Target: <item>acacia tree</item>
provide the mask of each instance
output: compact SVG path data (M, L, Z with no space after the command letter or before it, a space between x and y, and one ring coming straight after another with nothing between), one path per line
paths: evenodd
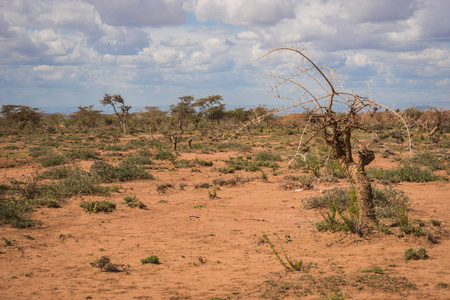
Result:
M291 100L295 103L278 111L300 106L312 112L309 121L302 134L298 149L298 153L320 135L330 147L339 164L345 172L355 191L358 209L357 231L361 234L368 228L376 226L378 222L374 211L373 198L373 193L370 181L365 171L365 167L373 161L375 157L374 152L365 146L360 146L358 150L354 147L355 142L352 138L352 133L361 123L364 113L368 114L373 107L385 107L366 97L362 97L354 93L350 93L338 90L341 85L338 76L329 68L315 63L306 55L306 51L293 48L281 47L269 51L264 57L281 54L280 59L293 58L298 58L296 65L289 62L283 74L268 74L277 81L270 91L277 97L284 100ZM316 126L317 130L308 132L308 126ZM340 108L345 108L345 113L335 113Z
M179 102L175 105L170 105L170 113L173 120L179 128L182 134L184 133L185 127L192 120L196 113L194 106L194 96L183 96L179 98Z
M113 95L105 94L104 98L99 102L104 106L111 105L113 109L116 116L118 117L120 125L121 128L123 133L127 133L128 129L127 128L127 121L129 117L129 111L132 107L128 105L125 105L125 102L121 95ZM118 106L116 109L116 105Z
M42 120L44 114L37 108L33 108L28 106L22 105L15 105L10 104L6 105L2 105L0 110L0 114L4 116L7 125L13 127L17 127L20 129L24 129L25 127L29 127L36 128Z
M93 128L97 126L102 112L101 110L93 110L94 104L87 106L78 106L78 110L70 115L68 121L72 124L82 127Z
M154 133L157 129L161 129L162 125L163 125L167 118L167 112L163 111L158 107L154 106L145 106L144 111L140 113L141 118L143 119L143 123L147 126L149 127L150 133Z
M199 114L198 112L200 118L204 118L212 122L215 121L219 125L221 121L225 118L226 113L225 106L222 102L223 102L223 97L219 95L212 95L205 98L200 98L195 101L194 106L199 109Z

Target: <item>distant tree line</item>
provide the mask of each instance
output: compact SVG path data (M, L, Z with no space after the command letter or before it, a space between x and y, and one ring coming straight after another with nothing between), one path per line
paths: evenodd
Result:
M226 109L222 95L214 95L198 99L190 95L179 97L178 102L165 111L156 106L148 106L137 112L130 112L132 107L126 104L122 96L105 94L104 98L99 101L104 106L111 106L115 114L106 114L101 110L94 109L94 104L86 106L80 105L76 111L70 114L54 113L46 113L30 106L9 104L0 106L0 129L5 130L41 130L52 131L75 130L83 131L96 130L103 130L120 131L124 133L131 132L138 132L161 133L174 132L182 134L190 130L205 130L223 128L238 128L253 120L259 120L251 127L270 128L273 124L275 118L270 109L263 105L252 108L239 107L232 109Z

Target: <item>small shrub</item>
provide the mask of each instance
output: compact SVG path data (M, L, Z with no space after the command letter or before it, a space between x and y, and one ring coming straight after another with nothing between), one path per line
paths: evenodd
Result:
M157 191L161 194L162 194L166 193L169 188L173 188L174 186L172 184L168 183L164 183L157 186Z
M34 158L42 157L48 155L48 154L50 150L46 147L31 147L29 150L29 155Z
M106 256L102 256L102 257L94 262L90 263L92 267L94 267L98 268L102 271L111 272L120 272L124 271L128 273L130 265L118 264L112 264L110 258Z
M209 188L211 185L209 183L205 182L199 182L201 183L197 183L195 186L196 189L203 188Z
M392 169L386 169L368 168L367 171L368 176L374 178L385 181L396 183L404 181L411 182L427 182L442 179L440 176L436 175L429 169L423 169L419 167L415 166L406 165L401 167Z
M89 212L98 213L100 212L109 213L116 209L116 204L105 200L100 200L102 201L82 201L80 205L82 208Z
M436 219L430 219L430 223L435 227L441 227L441 221Z
M156 264L160 264L159 259L157 256L153 255L144 259L141 259L141 263L144 264L149 264L147 263Z
M40 159L40 163L41 163L43 167L47 167L60 165L65 164L67 160L65 156L58 154L54 152L52 152L41 158Z
M301 188L308 190L313 188L313 184L315 180L315 178L314 177L309 175L299 176L288 175L283 178L289 181L281 186L286 190Z
M281 246L286 262L282 259L275 247L268 237L265 233L263 233L263 237L264 241L268 244L276 258L280 263L283 266L287 269L290 270L298 271L303 269L304 268L302 260L296 261L292 261L286 253L283 247Z
M441 170L445 169L445 166L443 162L433 154L429 152L424 152L426 153L417 154L415 155L411 158L404 161L405 164L409 164L413 165L426 167L433 171L436 170Z
M41 179L52 179L56 180L63 179L68 177L74 172L78 172L82 171L78 168L80 167L65 166L61 166L59 167L55 167L48 170L46 170L39 175L40 180Z
M115 167L107 163L102 160L95 160L90 169L90 173L100 178L102 182L113 182L116 178L117 177Z
M363 273L367 273L372 272L378 274L384 274L384 272L382 268L378 266L375 266L375 267L367 269L363 269L362 271Z
M350 198L350 193L348 189L340 188L333 188L325 192L323 196L316 196L307 198L304 203L304 207L307 209L324 208L331 207L335 202L342 210L348 206Z
M217 187L214 187L213 192L211 192L208 190L209 199L218 199L217 192Z
M32 219L30 215L33 211L33 208L29 201L23 199L9 198L0 198L0 225L9 224L15 228L27 228L36 226L39 222L39 221Z
M161 150L156 153L154 158L158 160L167 160L171 161L175 160L175 158L174 154L170 151L165 150Z
M141 154L135 154L128 156L124 161L124 162L137 165L153 165L154 163L150 158Z
M282 159L280 155L278 154L276 154L269 150L264 151L260 152L256 155L254 160L259 161L282 161Z
M100 156L100 154L94 150L86 148L77 148L70 151L70 152L66 154L67 157L71 159L79 159L83 160L98 159Z
M104 182L112 182L116 180L123 182L134 180L138 180L145 179L153 180L154 176L152 174L148 173L146 169L139 165L134 164L129 160L124 160L116 167L109 164L101 160L95 160L89 171L94 175L98 177Z
M405 250L404 256L404 260L409 260L413 259L417 260L420 259L424 259L428 258L427 250L421 247L417 249L414 249L412 248Z
M4 146L3 149L6 150L19 150L20 148L19 146L15 145L7 145L9 146Z
M135 180L153 180L155 179L153 175L149 173L148 172L144 167L131 163L128 161L124 160L115 168L116 170L116 176L119 181L123 182Z
M133 208L137 207L141 209L145 209L147 207L144 203L139 200L138 200L136 196L130 197L132 196L125 196L123 199L126 204L130 207Z
M345 178L346 176L345 172L340 166L336 160L332 158L327 158L327 156L319 153L309 153L303 158L297 158L291 168L305 168L311 172L317 177L324 177Z
M74 172L70 173L68 177L51 184L47 185L44 196L48 196L56 199L61 198L66 198L71 197L75 195L92 195L109 196L111 189L112 188L100 186L97 179L89 174L79 169L74 169Z
M183 159L179 160L172 160L172 163L175 168L189 168L193 167L193 165L190 161Z
M38 197L42 194L43 190L43 186L39 184L38 180L39 176L38 173L33 173L26 181L22 181L12 180L12 188L16 189L18 191L22 198L27 199L34 199Z
M3 245L10 247L8 246L13 246L13 245L15 241L16 240L8 240L7 238L3 237L2 236L2 240L6 243Z
M196 158L192 161L196 164L202 166L213 166L213 162L211 161L200 160L197 158Z

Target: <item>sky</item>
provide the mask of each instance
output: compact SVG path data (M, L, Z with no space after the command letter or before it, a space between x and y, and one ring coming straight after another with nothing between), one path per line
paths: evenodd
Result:
M178 102L178 97L192 95L199 98L220 94L228 106L285 105L268 93L273 81L264 74L279 69L280 60L268 58L258 59L272 48L285 46L306 49L308 54L315 62L330 67L344 79L343 90L374 98L378 102L396 109L417 105L431 105L450 109L450 0L183 0L0 0L0 104L16 104L42 108L83 106L95 104L97 108L105 93L122 95L126 103L134 107L155 106L167 106Z

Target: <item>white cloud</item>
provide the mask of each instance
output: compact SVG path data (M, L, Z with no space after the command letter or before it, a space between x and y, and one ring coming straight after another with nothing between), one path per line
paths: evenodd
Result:
M260 74L268 70L284 72L285 68L275 59L254 60L264 55L268 48L287 45L307 48L312 58L318 62L332 67L348 79L346 86L358 90L366 90L369 81L375 94L394 101L396 97L412 101L428 87L440 87L432 92L437 94L436 98L445 99L450 92L446 84L450 75L450 52L448 45L450 38L450 20L446 15L450 8L450 0L272 0L239 1L233 0L38 0L0 0L0 94L10 96L18 101L27 97L14 96L11 87L22 87L16 90L18 95L24 90L42 89L42 97L61 87L62 94L65 87L77 87L77 93L100 94L115 89L131 94L145 102L145 92L159 91L155 99L177 99L176 94L203 94L224 92L238 103L259 101L269 83ZM407 97L395 88L411 91ZM388 94L381 89L391 89Z
M260 39L260 37L256 32L252 31L243 31L245 32L241 32L236 35L237 39L242 40L256 40Z
M157 27L171 25L177 25L185 22L185 13L182 9L182 0L129 0L125 1L121 0L86 0L93 4L95 8L100 14L103 21L108 24L114 26L153 26Z
M371 64L371 62L369 58L365 55L361 53L357 53L351 56L348 56L346 61L346 65L359 67L363 67Z
M278 23L282 19L294 17L294 10L296 1L292 0L260 0L246 1L224 0L192 0L190 4L184 7L192 12L193 12L199 21L219 20L225 23L239 26L260 25L266 25Z
M448 13L450 10L450 1L440 0L420 0L418 7L420 8L415 11L413 16L402 23L404 30L391 33L392 40L409 41L437 41L439 42L450 41L450 18L448 18Z

